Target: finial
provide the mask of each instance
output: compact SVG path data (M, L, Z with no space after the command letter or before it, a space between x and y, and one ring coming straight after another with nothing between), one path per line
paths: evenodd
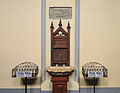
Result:
M53 28L54 30L53 22L52 20L50 28Z
M70 28L70 23L68 21L68 25L67 28L70 29L71 27Z
M62 26L62 23L60 18L59 25L60 26Z

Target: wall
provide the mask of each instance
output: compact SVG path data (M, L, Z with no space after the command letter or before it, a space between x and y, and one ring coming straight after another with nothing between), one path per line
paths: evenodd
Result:
M0 72L0 88L20 88L25 87L21 84L21 80L18 78L12 78L11 75L11 71L14 67L23 62L25 62L27 61L36 63L39 67L40 68L41 68L41 64L40 66L41 58L41 18L40 20L41 12L41 4L40 0L0 0ZM40 70L39 68L39 73L37 81L35 85L30 87L40 87L40 75L41 69Z
M0 13L1 11L0 18L0 72L0 88L21 88L25 87L23 86L18 78L11 78L11 69L13 68L20 63L26 61L30 61L36 63L41 68L41 0L0 0ZM108 77L106 78L100 79L99 87L118 87L120 86L119 81L119 68L120 62L119 64L120 58L119 60L120 51L119 49L120 45L119 41L120 37L119 38L120 31L119 33L120 18L119 20L120 15L119 11L120 7L120 1L118 0L80 0L80 87L83 88L87 88L90 86L87 86L82 75L81 70L81 66L86 63L89 62L94 62L92 61L98 62L102 64L107 68L108 68ZM34 86L30 86L28 87L36 88L40 88L40 80L41 78L40 73L41 69L38 69L40 70L36 84ZM67 0L65 1L61 0L63 6L64 5L70 5L74 7L75 5L72 1L68 3L64 3L69 1ZM49 28L49 24L52 21L48 19L48 14L46 14L47 24L46 31L50 32ZM49 2L52 0L50 0L47 3L46 9L48 9L50 3L53 5L61 1L57 1L53 3ZM50 57L46 55L47 59L47 65L49 65L49 61ZM72 26L72 30L73 32L75 30L74 25L70 25ZM70 36L74 37L74 33L72 32ZM74 23L74 19L73 19L69 21ZM56 23L53 23L58 25L58 21L54 21ZM64 19L63 24L67 25ZM73 44L74 39L71 39ZM49 40L45 42L49 42L47 43L50 44ZM45 48L48 49L49 45ZM56 28L58 26L57 25L54 27ZM49 36L49 33L46 35ZM74 49L74 44L73 47Z
M120 82L119 78L119 74L120 58L120 42L119 44L120 36L119 38L120 30L119 32L120 28L120 12L118 12L120 8L120 1L118 0L81 0L80 3L80 69L82 65L88 62L98 62L102 64L107 68L108 68L108 77L106 78L101 78L100 81L99 87L119 87L120 85L118 82ZM80 71L80 87L86 87L86 85L82 76L82 74Z

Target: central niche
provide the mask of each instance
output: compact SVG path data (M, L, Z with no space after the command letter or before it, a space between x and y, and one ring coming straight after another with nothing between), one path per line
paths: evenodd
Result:
M50 25L51 31L51 66L57 66L55 65L62 66L70 66L70 28L71 28L69 23L68 21L67 32L62 28L62 24L61 19L58 25L59 27L54 31L53 21L52 23L51 21L51 27Z

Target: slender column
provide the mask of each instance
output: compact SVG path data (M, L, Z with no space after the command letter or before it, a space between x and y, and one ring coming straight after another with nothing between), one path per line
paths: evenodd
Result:
M69 61L68 65L70 66L70 32L71 26L70 28L70 23L68 21L67 31L68 29L68 63Z
M27 77L25 77L25 93L27 93Z
M42 83L45 79L45 67L46 63L45 65L46 61L45 59L46 51L45 47L46 49L46 43L45 45L46 39L46 34L45 36L46 32L45 34L46 30L45 28L46 26L46 0L42 0L42 16L41 21L42 19L41 28L42 26L41 39L42 37L41 41L42 39L41 43L42 41L41 45L42 49L41 48L42 54L42 58L41 56L42 60L41 67L42 73L41 77L42 75Z
M95 93L95 84L96 80L94 76L93 80L94 78L94 83L93 90L94 92L92 93Z
M79 21L79 11L80 13L79 6L79 2L80 4L79 0L76 0L76 4L75 7L76 5L75 18L75 23L76 27L74 28L76 28L75 35L75 65L76 69L75 74L75 79L78 83L79 81L79 24L80 26Z

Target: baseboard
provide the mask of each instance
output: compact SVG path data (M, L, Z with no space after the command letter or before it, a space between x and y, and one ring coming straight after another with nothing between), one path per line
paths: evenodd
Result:
M120 93L120 87L112 87L108 88L96 88L96 91L95 89L96 93ZM0 88L0 93L24 93L24 89L23 89L19 88L21 89L9 88ZM93 93L93 88L80 88L80 90L68 90L68 93ZM27 91L27 93L52 93L52 91L41 91L41 89L39 88L29 88Z
M105 88L107 87L103 87L101 88L97 88L95 89L95 93L120 93L120 87L109 87ZM80 88L80 89L79 93L94 93L93 90L93 88Z

